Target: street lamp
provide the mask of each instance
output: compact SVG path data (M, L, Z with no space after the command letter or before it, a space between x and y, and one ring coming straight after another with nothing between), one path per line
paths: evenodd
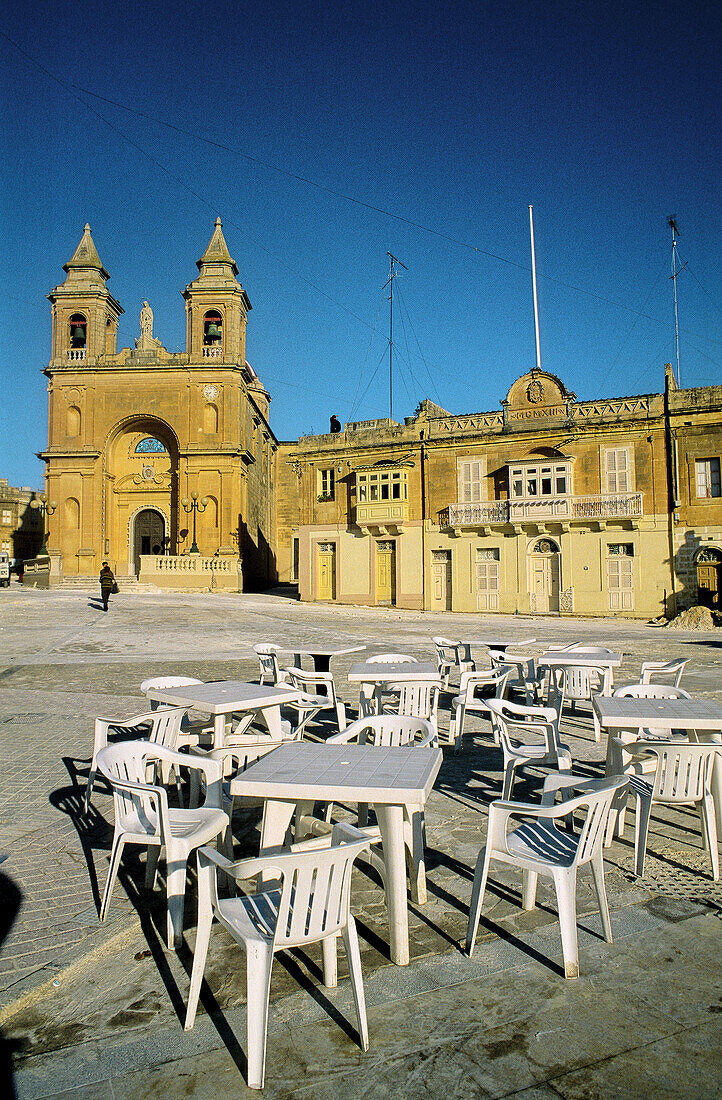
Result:
M181 503L186 513L193 516L193 540L189 553L200 553L196 540L196 517L198 513L204 511L209 501L209 497L204 497L198 500L198 491L192 491L190 499L186 497L182 498Z
M56 510L58 506L56 501L47 502L45 494L41 494L39 499L33 499L30 503L30 507L39 512L42 520L42 541L39 555L47 555L45 517L53 514Z

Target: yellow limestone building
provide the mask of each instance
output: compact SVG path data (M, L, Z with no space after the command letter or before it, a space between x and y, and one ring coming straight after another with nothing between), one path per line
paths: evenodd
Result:
M187 340L185 353L169 353L153 333L153 313L146 301L140 312L140 335L133 348L117 349L118 320L123 310L106 286L109 276L100 259L87 224L73 257L64 265L67 278L48 295L52 308L52 352L48 367L49 439L45 453L48 541L53 573L96 577L105 559L119 577L138 577L160 585L241 588L244 582L262 584L275 575L275 458L277 443L268 423L269 395L246 359L246 325L251 302L237 278L238 269L227 248L219 218L203 256L197 261L198 275L184 290Z
M283 444L279 456L280 578L298 580L301 599L466 612L656 617L699 602L722 609L722 498L720 494L720 458L722 454L722 386L678 390L669 367L664 393L579 402L558 377L536 369L515 380L498 410L458 417L425 400L403 425L387 419L346 424L343 431Z

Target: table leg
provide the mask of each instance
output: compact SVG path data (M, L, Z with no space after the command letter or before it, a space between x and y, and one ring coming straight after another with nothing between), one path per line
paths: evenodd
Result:
M263 855L270 849L281 847L285 845L286 836L296 805L296 801L283 801L266 799L264 806L261 831L261 837L259 854ZM261 875L261 882L266 882L274 877L271 875Z
M391 960L398 965L408 965L409 959L408 920L403 809L401 805L377 805L375 809L381 832L384 860L386 869L385 884L385 891L388 915Z
M412 900L419 904L426 904L427 898L425 871L425 839L424 808L420 805L406 805L404 815L408 837L407 843L410 885Z
M216 714L214 718L214 748L222 748L225 744L225 738L226 714Z
M277 741L283 740L283 732L280 714L280 704L275 704L260 709L260 717L268 730L272 740Z

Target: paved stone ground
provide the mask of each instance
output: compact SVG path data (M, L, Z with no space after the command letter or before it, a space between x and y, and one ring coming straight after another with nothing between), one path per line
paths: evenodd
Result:
M432 634L537 636L536 653L549 641L594 640L621 648L626 656L617 682L637 680L642 658L689 655L684 683L695 695L722 695L722 633L684 633L628 621L464 616L299 604L283 595L120 594L104 616L93 591L35 592L13 586L0 594L0 860L0 933L9 919L15 887L22 892L22 906L0 952L0 1024L17 1056L16 1085L18 1096L201 1096L243 1092L244 954L217 931L206 971L209 989L194 1031L185 1036L180 1025L195 941L195 892L188 882L185 947L176 955L163 949L164 896L142 891L142 862L129 850L105 925L98 925L97 908L106 877L113 801L99 786L87 819L81 813L95 715L130 716L144 707L137 685L147 676L173 672L214 678L256 679L258 667L250 646L261 639L291 646L330 641L367 643L371 651L402 650L429 658ZM542 885L534 913L521 912L515 872L494 874L473 961L461 955L474 862L485 831L485 807L500 790L499 753L489 743L484 722L474 721L461 756L447 754L427 811L429 903L410 907L411 967L397 968L388 963L384 898L377 882L362 870L355 872L353 907L358 916L373 1049L363 1056L355 1043L347 981L335 991L319 989L319 954L312 951L275 964L266 1094L273 1096L717 1096L722 890L711 879L694 812L655 813L644 883L633 876L631 831L610 850L606 873L616 944L604 944L589 879L579 879L582 979L565 983L553 892ZM581 771L601 774L604 748L593 741L588 711L565 717L563 732ZM250 811L240 819L236 838L250 852L257 841L257 817ZM345 677L353 656L332 663L342 695L353 710L356 698Z

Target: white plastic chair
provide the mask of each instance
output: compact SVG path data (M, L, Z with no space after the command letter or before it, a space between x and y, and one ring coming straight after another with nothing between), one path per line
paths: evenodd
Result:
M505 700L488 699L486 704L498 733L503 753L504 776L502 798L508 800L511 796L517 771L521 767L544 767L556 770L571 770L572 759L569 747L559 741L559 719L557 710L552 707L525 706ZM526 740L529 736L537 738L537 743L530 743Z
M180 749L186 747L202 745L208 747L212 746L213 740L213 727L208 728L206 717L191 719L188 712L181 721L181 731L176 745L169 746ZM150 691L156 689L168 689L198 685L204 682L194 677L169 675L150 678L143 681L140 686L140 690L147 698ZM149 700L150 710L154 710L161 706L167 706L154 700Z
M198 855L199 917L185 1028L193 1028L214 916L246 951L248 1087L261 1090L264 1084L269 995L273 957L276 952L321 941L323 952L324 983L328 988L336 986L336 940L340 933L347 955L359 1027L360 1046L367 1051L369 1039L359 947L355 924L349 909L351 874L354 859L370 845L367 837L349 825L336 825L330 835L305 841L269 855L232 863L210 848L202 848ZM217 888L217 868L238 881L271 874L280 880L261 887L256 893L228 898L219 898Z
M360 683L359 698L359 718L382 712L384 705L384 699L398 699L398 694L390 689L387 684L379 684L369 681ZM367 664L384 664L397 663L401 664L418 663L418 659L408 654L398 653L384 653L369 657L366 661Z
M606 775L653 775L656 769L656 758L644 754L637 756L630 750L629 745L640 738L647 740L669 740L675 738L671 728L659 728L654 731L647 729L626 734L622 733L607 738ZM690 699L690 694L681 688L663 684L647 684L641 683L619 687L613 692L614 697L623 698ZM626 809L622 808L615 826L615 833L620 836L624 830ZM678 739L689 740L685 730Z
M611 670L608 666L581 665L564 667L564 688L566 700L571 702L573 711L578 700L591 701L592 696L598 694L605 696L611 696L613 686ZM602 734L596 712L592 711L595 741L599 742Z
M402 716L427 719L438 734L438 704L442 683L440 679L437 681L406 681L395 684L389 685L392 690L398 694L398 701L394 705L394 713Z
M280 683L286 683L288 679L286 670L280 668L277 654L282 651L282 647L272 643L260 643L252 646L258 657L260 669L259 678L259 685L263 686L267 680L269 684L276 685Z
M141 714L126 720L121 720L99 717L94 720L94 744L84 802L84 812L88 813L92 790L98 770L98 753L108 745L108 733L133 734L140 740L144 740L176 751L181 733L181 724L188 711L188 707L161 706L150 712ZM168 779L168 769L164 769L164 780ZM178 784L179 797L181 792Z
M216 761L178 753L163 746L142 741L107 746L98 752L97 767L113 787L115 824L108 877L100 911L100 921L105 920L125 843L139 844L147 847L146 888L153 888L160 849L165 849L167 872L167 940L169 949L182 939L186 867L188 856L192 850L212 840L227 828L228 818L221 808L221 765ZM165 788L146 782L148 765L163 764L170 766L200 769L206 776L207 791L204 806L192 809L174 809L169 807Z
M369 744L374 746L397 747L413 744L417 747L438 747L438 734L432 723L427 719L402 715L380 714L358 719L347 726L344 731L332 735L326 740L326 744L340 744L357 743L361 745Z
M628 774L629 787L636 799L635 838L635 872L639 877L643 877L650 816L653 802L669 805L695 806L700 816L702 834L711 862L714 882L719 881L720 871L715 806L711 789L712 771L717 757L722 755L722 745L676 741L666 742L639 740L625 746L636 758L646 754L655 761L654 779L651 783L640 775Z
M451 669L458 667L460 672L467 671L473 671L475 667L473 661L463 657L461 644L444 637L437 636L432 639L436 649L439 676L443 683L444 689L448 688Z
M304 694L305 698L296 703L285 703L284 706L296 711L298 715L298 721L292 732L293 737L300 738L305 730L307 724L321 711L330 710L334 711L338 730L343 731L346 727L346 714L344 702L338 697L332 672L321 672L311 673L297 667L289 666L286 670L289 684Z
M680 686L682 674L689 659L680 658L666 661L646 661L642 663L640 679L641 684L650 684L656 681L660 677L664 678L663 682L671 679L671 683L675 688Z
M449 744L453 744L455 755L461 750L465 722L467 714L475 714L488 715L487 699L491 696L498 699L506 698L507 684L511 669L497 671L466 671L461 674L459 694L452 700L449 730ZM486 697L482 696L482 691L486 693Z
M565 975L569 979L578 978L579 972L576 908L576 889L577 869L587 863L591 864L604 935L607 942L613 942L604 879L602 845L613 803L626 783L627 779L587 780L571 776L549 775L544 783L544 798L547 804L537 805L501 800L490 804L486 845L479 853L475 869L466 940L467 953L472 956L491 860L520 868L524 871L522 905L526 911L535 907L537 881L540 874L553 879L557 897ZM579 811L586 811L578 832L563 831L556 822ZM517 827L508 832L510 819L523 819ZM549 804L560 791L564 800L557 805ZM583 793L564 796L565 787Z
M490 650L489 656L492 669L497 672L503 672L507 671L512 675L507 685L509 689L513 688L523 694L526 705L532 705L535 700L537 687L536 680L536 670L533 658L528 658L510 654L502 651Z

